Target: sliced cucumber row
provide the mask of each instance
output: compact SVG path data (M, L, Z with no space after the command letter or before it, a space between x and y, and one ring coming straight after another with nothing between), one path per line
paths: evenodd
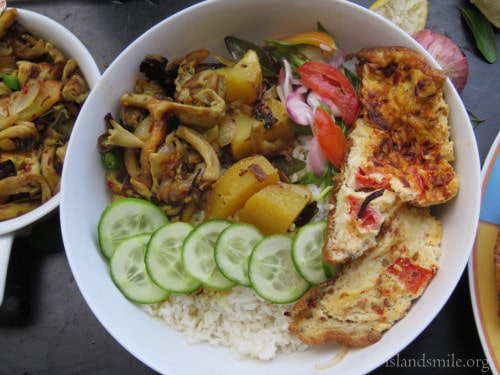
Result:
M237 285L252 287L259 296L274 303L288 303L297 300L313 285L320 284L339 270L324 263L321 254L321 248L326 236L326 220L304 226L292 237L284 235L265 236L253 225L216 219L206 221L196 227L184 222L169 223L165 215L157 206L141 199L125 198L114 202L104 210L98 225L99 244L104 255L109 259L111 277L118 288L129 300L139 303L156 303L166 299L169 293L190 293L204 286L219 290L229 289Z

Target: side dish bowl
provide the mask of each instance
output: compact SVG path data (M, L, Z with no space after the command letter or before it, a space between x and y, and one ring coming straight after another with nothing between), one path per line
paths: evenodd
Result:
M100 72L92 56L84 44L70 31L62 25L46 16L28 10L18 9L18 22L26 29L34 35L44 40L51 42L67 56L75 58L86 80L90 87L94 87L100 76ZM59 206L60 200L60 192L45 203L33 210L21 216L15 218L0 222L0 304L2 303L4 286L11 246L16 233L27 232L30 226L51 213Z
M178 332L171 329L161 320L148 315L138 306L126 300L111 280L107 263L98 249L97 226L100 215L110 201L110 195L104 181L104 170L101 164L97 140L105 130L104 116L109 112L117 116L120 96L132 88L139 75L139 64L146 54L159 54L169 58L181 56L194 49L203 48L225 55L224 36L231 35L261 44L264 39L275 38L313 29L319 21L334 37L338 46L347 52L354 52L365 47L400 45L411 47L425 54L433 65L438 66L411 37L392 24L366 9L346 1L324 0L301 1L297 0L210 0L191 7L168 18L152 28L130 45L107 69L86 102L78 119L69 145L62 183L61 218L62 234L70 266L83 296L95 315L112 336L134 356L158 372L172 375L208 373L227 374L312 374L318 372L315 366L328 364L342 349L335 343L311 348L305 352L288 355L282 354L268 362L238 359L227 349L213 347L203 344L191 344ZM365 348L349 350L339 363L320 372L326 374L357 374L366 373L387 361L417 337L436 316L451 294L463 272L474 242L480 202L480 163L472 127L465 109L451 82L446 81L445 93L450 109L451 137L454 143L456 158L454 166L462 183L458 197L433 212L444 224L440 269L424 294L414 305L408 315L387 332L379 342Z

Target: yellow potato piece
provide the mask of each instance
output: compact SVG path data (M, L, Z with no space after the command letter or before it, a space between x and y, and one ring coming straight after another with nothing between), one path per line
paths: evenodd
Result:
M289 119L285 104L278 99L270 98L266 98L265 101L269 107L274 117L277 121L271 128L265 130L264 138L269 141L274 141L278 139L290 140L295 137L295 133L291 127L289 121ZM261 127L263 124L261 121Z
M271 128L265 128L263 120L259 120L253 117L251 109L246 110L242 105L239 111L235 111L235 113L230 115L235 125L235 132L231 144L231 152L236 161L249 156L258 153L252 138L252 132L259 132L265 140L273 142L279 139L290 141L294 139L295 134L288 121L288 116L285 105L279 100L271 98L266 98L265 101L276 121Z
M265 235L280 234L286 233L305 207L311 201L312 195L309 189L304 186L279 182L277 183L268 185L250 197L244 206L240 211L239 216L240 221L252 224L261 230Z
M248 50L239 62L235 65L227 72L226 81L226 99L228 102L239 101L250 103L255 102L259 95L262 83L262 72L258 56L254 50Z
M260 122L256 119L245 113L240 112L235 114L233 118L236 125L236 130L233 138L231 142L231 151L232 155L236 160L240 160L253 154L254 150L252 141L251 136L252 126L259 126Z
M209 219L218 218L226 218L233 215L236 211L243 207L248 199L258 191L268 185L279 181L279 176L278 171L264 156L258 155L242 159L231 166L214 185L207 206L207 216Z

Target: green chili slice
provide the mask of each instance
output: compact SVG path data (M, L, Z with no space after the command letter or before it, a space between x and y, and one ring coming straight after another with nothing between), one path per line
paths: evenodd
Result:
M122 165L122 160L120 154L117 153L112 151L110 151L101 154L101 159L106 169L113 170L117 170L121 169Z
M493 29L491 24L481 12L472 8L460 8L462 14L468 26L471 30L477 47L485 59L490 63L494 63L498 56L498 49Z
M20 89L20 85L18 77L9 75L7 74L3 74L2 77L2 79L6 86L12 90L16 91Z

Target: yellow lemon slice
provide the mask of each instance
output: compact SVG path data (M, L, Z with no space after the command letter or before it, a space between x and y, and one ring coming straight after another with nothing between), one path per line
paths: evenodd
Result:
M496 0L471 0L469 1L477 6L477 7L485 16L496 28L500 28L500 1Z
M428 0L376 0L370 7L370 9L388 19L405 31L412 35L421 30L424 29L427 21L428 9Z

